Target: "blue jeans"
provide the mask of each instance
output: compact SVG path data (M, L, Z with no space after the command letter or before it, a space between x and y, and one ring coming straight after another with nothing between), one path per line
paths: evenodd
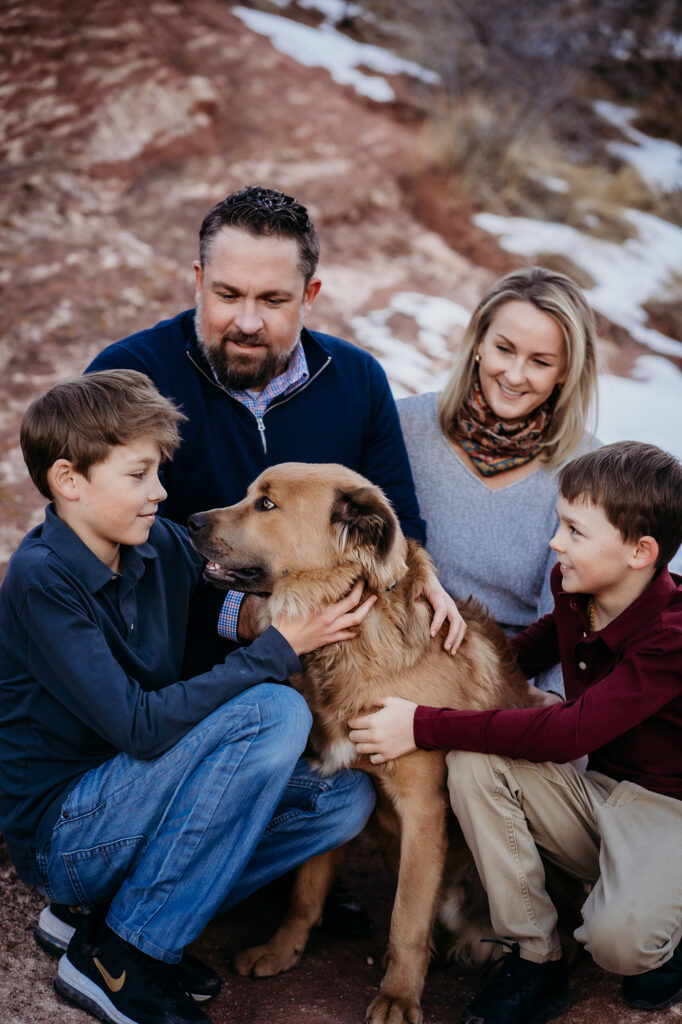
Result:
M106 922L120 937L155 958L178 963L185 946L197 937L213 916L314 855L345 843L362 829L374 805L374 790L366 774L348 770L324 779L301 757L311 724L310 712L300 695L283 684L263 684L240 693L191 729L180 741L159 757L145 762L121 753L84 775L67 797L49 840L35 854L45 894L53 902L86 906L111 901Z

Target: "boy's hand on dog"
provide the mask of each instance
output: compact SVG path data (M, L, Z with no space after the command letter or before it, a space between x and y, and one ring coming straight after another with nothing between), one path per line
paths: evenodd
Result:
M435 574L431 574L422 592L434 610L430 633L432 637L437 636L446 618L450 626L443 646L452 656L456 653L464 637L467 627L457 608L456 603L439 582Z
M416 750L414 739L414 716L418 704L399 697L387 697L381 702L383 706L379 711L349 720L349 738L355 744L358 753L368 755L371 763L380 764Z
M288 618L280 614L271 623L286 639L298 656L329 644L351 639L356 635L354 629L363 619L377 600L376 595L372 595L358 606L365 585L360 580L345 598L319 611L295 618Z

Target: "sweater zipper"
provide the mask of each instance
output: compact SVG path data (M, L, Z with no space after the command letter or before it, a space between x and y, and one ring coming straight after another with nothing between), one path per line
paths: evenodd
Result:
M267 453L267 443L265 430L265 426L262 417L256 415L256 420L258 429L260 434L263 447L264 453Z
M290 394L274 400L267 408L261 417L253 413L261 439L264 453L267 453L267 444L264 417L271 409L284 404L295 397L308 387L322 372L331 362L331 356L327 356L326 361L307 381ZM197 370L212 384L226 396L230 397L225 389L212 376L208 375L198 363L193 358L190 352L186 351L187 356ZM249 411L247 407L243 406Z

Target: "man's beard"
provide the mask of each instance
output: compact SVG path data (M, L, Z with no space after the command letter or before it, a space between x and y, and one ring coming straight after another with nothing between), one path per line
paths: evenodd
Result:
M271 350L267 347L267 341L260 333L248 335L236 330L227 331L217 344L209 343L202 332L199 323L199 309L195 315L195 329L198 342L216 377L226 389L239 390L250 390L263 388L273 379L281 374L287 367L299 338L296 338L289 351ZM241 366L228 356L225 341L232 341L245 346L265 346L264 353L259 364L255 366Z

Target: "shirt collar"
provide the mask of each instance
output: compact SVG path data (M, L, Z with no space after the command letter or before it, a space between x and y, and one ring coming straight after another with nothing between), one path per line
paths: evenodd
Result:
M614 652L627 640L634 635L641 632L644 627L660 615L668 606L679 587L665 566L652 580L643 593L606 626L595 634ZM568 599L572 607L578 607L575 598L579 595L569 594L562 590L561 593Z
M144 570L144 560L158 557L156 550L149 540L135 547L121 546L121 560L119 573L114 573L111 568L101 561L67 524L57 516L54 504L50 503L46 508L41 537L45 544L78 575L93 594L113 578L130 573L139 578Z
M269 382L260 392L244 389L227 389L230 395L244 404L264 410L274 399L290 392L308 379L309 375L308 367L300 336L285 370Z

